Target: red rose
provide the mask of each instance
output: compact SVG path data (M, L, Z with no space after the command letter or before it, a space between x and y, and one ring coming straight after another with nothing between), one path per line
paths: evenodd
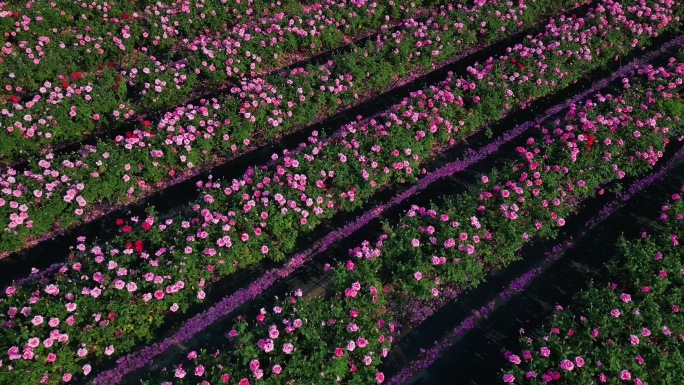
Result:
M516 59L515 58L511 58L510 61L512 63L516 63Z
M101 65L100 65L97 67L98 71L104 70L102 69L105 68Z
M11 97L10 95L10 100L15 103L19 102L18 101L18 97L16 95L12 95Z
M517 66L518 69L524 69L524 66L520 63L518 63Z
M126 225L126 226L123 227L123 231L126 233L130 232L132 230L131 226Z
M81 72L77 72L76 73L72 73L71 72L70 77L74 79L80 78L82 77L82 73Z
M121 82L121 77L120 76L116 76L115 79L115 81L119 82L120 80Z
M124 224L124 223L123 219L119 219L121 218L117 219L116 218L116 222L115 220L116 225L120 226Z
M118 89L118 85L117 84L113 84L115 85L112 85L112 87L114 90Z
M127 242L125 245L126 248L130 248L132 247L132 243L131 242Z
M142 227L144 230L148 230L151 226L148 222L144 222L142 225Z
M114 63L110 61L109 63L108 61L108 66L111 67L115 66L114 65Z
M150 126L151 122L149 120L145 120L143 123L144 126L146 127Z
M123 20L124 18L124 20L129 18L129 14L128 12L124 12L121 17Z
M64 87L65 88L69 86L69 83L65 81L64 80L61 84L63 88Z

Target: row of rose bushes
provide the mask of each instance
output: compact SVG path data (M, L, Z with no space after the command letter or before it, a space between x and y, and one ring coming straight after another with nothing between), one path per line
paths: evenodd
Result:
M315 208L323 210L322 215L328 215L358 204L362 194L371 194L373 188L411 176L404 162L416 162L411 153L422 151L421 147L448 135L450 115L463 107L449 95L463 79L451 79L437 87L418 93L382 118L386 124L383 129L376 121L349 125L330 140L311 138L312 144L309 149L288 157L267 170L249 171L243 180L222 184L207 181L205 194L179 218L160 219L156 216L119 221L121 235L108 244L87 246L82 239L67 263L56 275L29 281L6 289L7 298L2 298L3 315L25 309L26 315L16 317L3 324L2 346L21 348L42 340L50 321L61 326L68 337L57 343L45 342L22 359L12 360L12 370L6 376L54 377L79 372L83 364L89 373L94 357L130 351L139 341L148 341L173 311L185 311L191 303L200 302L205 298L205 287L211 281L267 257L278 259L294 244L286 244L292 233L304 235L318 223ZM616 139L616 143L602 144L613 152L614 163L631 165L630 172L636 171L636 164L649 163L641 157L630 164L622 148L625 143ZM376 144L388 170L374 170L371 164L366 171L378 179L374 186L363 178L362 164L374 162ZM663 133L651 132L641 136L629 145L662 147ZM292 170L315 162L321 150L332 157L309 175ZM357 184L344 186L345 181L334 177L331 172L344 174L352 162L358 165L356 174L346 173ZM374 137L351 136L356 129L391 134ZM624 117L625 121L651 112L635 109ZM34 355L54 357L46 368ZM390 145L395 138L407 141L382 150L385 140ZM307 189L322 189L315 193L325 195L305 197ZM365 153L354 155L355 145L363 146ZM397 228L395 239L408 239ZM619 173L611 171L602 178L619 177ZM327 194L323 178L330 178L327 189L336 195ZM265 192L264 182L279 193ZM555 170L548 174L558 178L565 174ZM355 187L354 203L348 192ZM406 125L409 120L416 125L407 130ZM432 133L429 127L433 124L439 129ZM559 207L559 215L570 209ZM323 187L319 187L316 178L321 178ZM312 215L304 215L303 210L311 210ZM538 231L551 231L550 225ZM423 139L421 131L432 139ZM471 246L462 246L471 253ZM661 115L656 120L669 118Z
M684 79L684 63L675 62L664 68L648 68L635 80L625 79L625 88L621 95L600 94L569 110L564 118L546 122L518 149L519 159L487 175L467 193L444 197L443 202L426 207L413 206L396 224L385 223L384 232L374 244L366 241L351 252L351 259L339 263L332 271L333 295L303 303L287 296L265 305L255 317L239 316L234 324L227 327L227 341L217 349L194 351L184 360L147 379L146 384L227 383L244 385L251 383L346 383L355 384L382 383L386 377L377 368L393 339L396 323L405 315L392 312L387 299L406 293L423 298L442 296L444 287L466 289L479 285L488 273L519 258L519 249L532 239L555 237L567 218L587 198L600 194L607 183L620 184L621 178L647 173L662 155L670 139L680 137L684 131L682 124L664 105L684 106L676 91L683 89L675 81ZM292 302L296 303L296 311L287 306ZM684 61L684 51L677 56Z
M522 337L520 343L520 352L506 352L505 358L511 363L502 378L504 383L542 383L553 382L585 384L591 383L652 384L676 384L684 377L684 359L681 354L684 343L684 320L680 311L684 294L684 251L679 243L684 233L684 204L679 193L674 193L670 203L663 205L658 228L650 236L645 233L641 239L628 239L623 236L619 241L616 261L610 265L609 274L615 281L601 286L592 283L569 308L556 305L556 312L547 323L536 332L541 338Z
M20 87L19 93L35 92L47 80L53 80L57 74L96 72L99 65L105 66L110 62L120 65L123 61L136 62L142 58L135 55L139 52L145 57L150 56L164 59L183 38L193 38L204 31L230 27L238 23L245 24L264 15L254 11L255 7L268 7L274 12L288 12L297 6L293 1L250 1L222 5L224 10L216 12L217 0L203 1L170 2L166 4L145 1L110 4L89 4L78 1L28 3L24 4L5 4L0 12L0 30L6 39L3 44L3 62L2 75L14 74L7 80L12 87Z
M327 0L305 4L289 0L280 1L262 0L226 3L213 0L176 2L165 4L153 2L118 3L99 6L78 1L31 4L20 10L0 12L0 28L7 38L3 53L6 66L2 75L13 74L10 85L23 88L20 92L37 91L44 81L52 81L57 74L97 72L99 66L105 66L110 62L128 70L150 61L170 62L173 57L184 57L183 45L202 36L211 39L211 35L231 35L236 36L229 48L240 50L242 59L252 60L243 54L248 51L269 61L275 53L283 53L328 43L345 33L348 38L364 29L380 27L387 15L392 18L402 17L425 4L421 1L411 3L402 0L389 2ZM298 45L299 35L308 37ZM246 67L239 66L249 74L249 62ZM255 66L265 65L255 61Z
M125 58L132 48L139 46L148 46L152 54L167 54L161 49L170 49L180 39L194 36L205 29L216 30L228 27L239 22L246 22L263 14L264 9L274 12L285 12L298 5L292 1L253 0L237 1L206 0L202 1L181 1L162 3L151 1L124 2L113 4L89 4L81 1L49 2L23 2L4 3L0 12L0 29L9 43L6 47L33 48L46 40L61 40L66 44L76 42L80 44L73 49L81 58L69 57L60 51L49 52L64 60L65 69L70 70L94 69L97 65L108 60L119 61ZM131 44L123 51L116 45L112 46L114 36ZM33 56L16 60L15 64L33 60ZM41 73L40 66L34 63L34 73ZM90 40L97 40L99 46L95 47ZM106 52L97 52L101 48ZM36 49L34 53L44 50ZM82 44L86 37L90 38Z
M262 142L342 108L369 93L382 91L400 78L410 77L412 71L430 69L434 63L443 61L478 41L474 29L443 31L443 27L468 18L469 13L457 8L445 6L436 11L425 23L407 22L403 29L392 34L392 40L381 38L351 52L340 53L323 65L297 68L285 73L243 81L225 96L203 101L200 105L189 105L176 108L154 123L145 120L142 127L108 141L86 146L75 154L55 156L51 154L34 162L22 174L11 168L1 174L0 227L5 230L0 236L3 252L24 246L28 237L38 238L54 228L64 228L90 217L101 203L120 204L167 185L169 181L192 172L196 168L226 160L250 147L252 142ZM615 45L606 49L606 53L590 60L580 57L555 56L545 60L545 55L523 47L511 47L511 53L474 66L465 78L469 86L453 90L455 98L469 108L461 116L473 128L486 119L497 119L509 105L514 106L564 86L582 76L582 72L605 63L625 50ZM442 43L436 41L416 47L416 40L423 40L426 33L453 37ZM547 71L543 65L560 68L569 61L577 63L573 74ZM548 26L546 35L578 22L563 18ZM597 50L607 42L594 34L585 44ZM417 50L423 54L409 59L393 52L402 50ZM538 19L549 9L541 6L531 11ZM508 83L511 94L503 94L501 87ZM497 6L496 2L480 7L487 11ZM528 38L524 43L532 45L537 38ZM491 19L487 12L478 21ZM528 78L526 82L518 84L520 76ZM662 24L662 29L669 29L671 24ZM522 63L511 63L519 56ZM568 47L575 47L575 42L568 42ZM434 56L433 49L442 47ZM529 70L521 74L526 64ZM481 91L471 90L479 86Z
M93 50L92 45L100 46L102 39L90 34L76 38L76 43L64 44L63 31L58 31L60 38L42 36L45 43L37 46L44 55L29 64L21 63L26 59L23 54L34 57L36 52L22 45L3 47L3 63L7 72L5 90L11 93L3 99L5 107L0 115L0 126L5 127L0 133L0 151L3 160L9 162L44 151L47 147L67 141L81 140L83 134L123 125L141 112L171 107L188 98L194 90L205 94L208 87L225 86L228 81L278 68L318 52L339 47L366 31L386 28L396 22L388 16L397 13L388 9L387 14L378 11L377 3L363 2L353 5L344 0L328 0L321 3L288 7L288 14L280 12L235 25L230 29L207 30L181 40L173 47L161 47L152 50L131 40L142 39L147 34L124 26L121 31L127 38L112 37L114 47L100 47L103 56L96 65L70 70L63 56L77 60L88 56L79 54L78 49ZM124 52L126 46L135 47L123 66L117 65L104 51ZM382 8L400 8L412 11L401 16L409 18L416 13L407 0L400 0ZM78 45L85 38L89 44ZM339 25L347 17L350 21ZM154 24L165 24L157 19ZM40 23L51 24L48 19Z

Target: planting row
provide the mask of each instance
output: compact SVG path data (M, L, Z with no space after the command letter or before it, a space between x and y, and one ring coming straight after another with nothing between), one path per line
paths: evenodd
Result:
M58 74L93 73L110 62L128 70L148 61L170 62L173 57L183 57L183 45L202 36L208 39L215 34L234 35L232 44L223 47L241 51L243 60L252 60L243 53L248 51L267 60L284 47L289 51L329 43L343 34L350 38L363 29L379 27L387 18L403 17L422 5L422 1L411 3L404 1L391 2L343 1L325 0L304 5L290 0L278 1L249 0L228 5L226 1L174 2L168 4L141 2L98 6L77 1L54 3L28 4L24 9L3 12L0 26L7 38L3 53L6 66L2 75L14 74L9 81L12 88L19 87L22 93L37 91L44 81L53 80ZM297 44L298 35L309 37ZM243 71L249 73L249 62ZM261 62L254 61L255 66L262 66ZM230 10L230 5L241 9ZM268 55L264 54L269 46Z
M332 111L340 104L349 104L366 91L385 88L398 76L405 75L416 68L416 63L399 60L391 51L416 44L411 34L421 34L428 24L415 23L395 35L395 40L385 43L382 38L376 43L369 43L362 56L354 52L335 57L335 62L323 66L295 69L288 73L242 83L241 87L233 87L229 96L205 102L200 106L184 106L168 114L157 124L154 134L147 129L135 131L113 143L100 142L96 147L89 146L78 156L64 156L58 159L49 156L33 166L30 174L13 175L11 168L5 178L12 177L10 185L12 200L25 205L28 215L19 223L10 219L6 228L20 227L12 243L2 242L9 247L21 245L25 235L41 235L55 223L67 226L82 217L74 209L84 210L81 205L71 208L69 202L49 203L61 200L67 191L78 185L86 186L81 194L87 203L116 202L153 188L162 187L155 184L172 178L177 171L186 171L211 161L214 155L211 149L217 149L220 154L230 154L245 148L252 141L266 138L313 120L324 110ZM431 47L427 44L420 47L425 62L417 62L428 68L433 61L446 58L452 51L443 52L436 56L428 55ZM61 179L63 174L68 176L71 183L60 183L52 195L44 187ZM434 30L446 24L446 8L433 21L441 20ZM43 174L47 164L48 171L58 171L35 181L34 175ZM122 164L140 165L131 171L121 168ZM42 190L47 193L37 197L29 192ZM32 218L33 211L42 213L44 218ZM450 15L458 19L462 17L456 9ZM195 119L195 115L205 116L199 123ZM93 168L97 168L96 177L92 176ZM18 189L23 198L15 196ZM474 37L474 32L463 35Z
M536 332L541 338L522 337L520 343L524 350L518 352L506 351L505 358L511 365L502 377L503 383L546 383L552 381L567 383L593 383L668 384L678 383L683 376L684 363L681 353L684 342L684 321L680 312L684 295L684 253L679 241L684 231L684 204L679 193L674 193L671 202L662 206L660 228L652 235L643 234L641 239L629 240L623 236L619 242L617 259L610 267L610 274L616 281L604 286L591 285L569 309L556 305L556 312L546 325Z
M244 180L224 185L208 182L204 195L183 218L166 219L163 223L153 216L120 222L122 234L110 244L86 246L82 238L67 263L57 274L7 288L0 315L5 318L2 349L21 349L22 359L11 360L13 369L5 376L34 376L54 381L56 377L90 372L94 357L129 352L137 341L148 341L170 313L186 310L189 304L203 301L208 282L267 256L278 259L287 248L288 233L309 231L320 209L324 213L343 208L371 180L359 182L351 197L347 186L337 196L305 195L308 188L326 189L346 182L333 176L352 167L349 163L343 168L328 164L319 176L299 174L296 169L316 161L318 153L338 144L340 152L327 162L340 163L375 162L375 150L354 156L354 145L374 146L360 135L352 139L352 128L370 130L379 125L370 121L348 126L331 142L312 138L311 150L286 159L273 167L274 174L248 172ZM660 70L649 70L654 79L629 89L626 98L600 97L606 111L594 118L593 102L571 111L567 118L576 122L564 137L559 121L554 128L543 130L546 142L537 147L533 139L522 152L533 170L514 186L503 182L521 176L517 166L502 173L500 187L487 188L487 193L459 196L443 207L444 215L431 216L433 210L415 210L391 233L388 253L403 256L404 260L395 260L381 272L406 281L398 287L421 295L439 293L438 281L451 282L459 279L476 284L484 272L505 255L513 255L519 244L536 235L551 235L582 196L595 193L593 187L625 175L642 172L658 159L658 153L676 132L664 128L675 123L667 112L655 113L648 107L667 103L680 106L675 94L657 93L662 84L681 82L682 73L673 74ZM416 113L416 124L428 124L439 115L447 121L449 111L461 108L457 103L441 103L449 93L437 88L421 93L398 108L409 119ZM387 167L387 178L411 177L403 161L415 162L411 155L419 146L378 149L390 153L384 158L397 166ZM400 116L394 111L386 116L385 130L395 129L396 133L375 138L375 146L393 138L405 138L401 131L411 131L408 141L422 143L422 135L395 122ZM595 136L587 145L602 148L592 151L579 145L579 154L565 142L589 140L588 126L578 122L597 120ZM653 122L652 128L634 136L630 128ZM232 210L225 205L238 198L242 205ZM368 174L383 176L386 172L368 167ZM634 151L643 151L653 158L633 157ZM462 254L463 264L444 253ZM424 132L438 141L439 130L432 134L428 128ZM49 367L42 366L46 355L52 354ZM570 156L570 164L556 165ZM434 281L444 268L447 275ZM606 163L615 167L592 168ZM432 235L437 230L451 236ZM581 182L573 179L583 171ZM284 198L294 192L298 198ZM381 178L375 186L389 181ZM426 258L415 258L417 251ZM218 202L226 202L213 210Z
M0 134L2 160L9 162L40 152L46 147L66 141L80 140L83 134L117 126L130 121L141 112L171 107L188 98L194 90L205 94L207 87L215 88L228 80L265 72L321 51L341 46L365 31L387 27L394 22L388 15L398 13L386 8L409 9L408 1L393 2L394 6L382 6L364 1L352 4L345 0L327 0L317 4L299 5L288 1L288 13L278 12L226 28L199 30L197 35L186 36L173 46L166 44L154 46L163 32L140 31L125 22L123 27L117 23L107 22L104 26L115 27L114 36L103 37L74 28L72 34L55 28L57 36L40 36L40 42L32 49L25 40L14 46L8 41L3 48L3 62L8 83L3 86L8 93L0 119L0 126L5 127ZM174 36L167 11L159 13L151 25L168 31ZM46 18L37 24L52 25L52 18ZM125 65L114 65L118 55L126 55L118 59ZM82 62L77 68L68 64L74 61Z
M432 46L424 45L414 48L416 38L409 34L440 30L443 25L466 18L459 8L440 7L428 23L409 24L391 40L380 39L365 48L341 55L333 62L314 68L298 69L264 79L246 80L227 97L208 101L199 106L188 105L166 115L151 129L137 129L111 143L101 141L95 146L87 146L75 156L47 156L22 174L12 169L2 175L3 198L0 202L0 224L5 230L1 237L4 250L12 250L25 244L28 237L39 237L55 227L65 227L94 215L94 205L103 203L120 204L162 187L178 174L191 172L194 167L215 163L261 139L275 136L296 126L310 122L322 111L332 111L339 105L353 103L360 94L389 86L397 76L404 76L416 68L429 68L432 63L459 51L457 39L432 56ZM657 23L661 27L631 34L621 30L623 24L630 25L642 19L636 10L628 11L608 1L584 18L562 17L549 23L539 36L529 36L522 43L509 47L506 53L470 67L458 86L449 89L448 104L457 104L461 111L450 120L447 132L453 128L470 131L486 121L497 119L511 108L526 106L529 101L548 94L575 81L589 71L630 51L631 45L640 46L649 42L656 33L679 28L677 23ZM408 46L425 54L408 59L393 52ZM676 17L662 12L665 21ZM394 145L390 150L403 148ZM437 129L428 127L425 132Z
M396 327L407 315L391 311L397 307L388 302L407 293L426 299L479 285L486 273L503 267L518 258L518 250L531 239L554 237L569 215L588 197L603 193L601 187L610 182L619 183L619 178L643 174L656 162L670 139L681 135L684 129L678 119L660 108L665 100L683 106L677 96L663 92L671 81L684 78L684 66L674 63L666 68L646 68L635 82L625 78L623 95L600 94L569 110L564 119L547 122L518 150L519 160L481 178L480 183L467 193L445 197L442 203L428 207L413 207L394 225L387 224L377 243L366 242L350 252L353 256L333 269L333 297L300 304L294 295L264 306L256 317L239 317L227 330L228 340L217 349L190 352L186 360L151 378L148 384L218 383L246 384L256 380L266 383L383 383L385 375L376 369L397 333ZM296 303L296 311L289 307L290 302Z

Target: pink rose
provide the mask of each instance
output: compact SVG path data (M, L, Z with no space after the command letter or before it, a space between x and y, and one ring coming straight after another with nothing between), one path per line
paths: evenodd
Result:
M350 340L347 344L347 350L349 351L353 351L356 347L356 345L354 341Z
M573 362L567 359L563 359L559 364L559 367L562 369L570 371L574 369L574 365Z

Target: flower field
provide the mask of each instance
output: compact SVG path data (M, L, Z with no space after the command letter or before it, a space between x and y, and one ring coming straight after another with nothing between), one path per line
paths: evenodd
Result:
M677 384L683 373L684 333L680 316L683 254L681 165L684 161L684 23L684 5L672 0L517 1L477 0L473 2L330 0L317 1L208 0L175 2L87 3L81 1L0 3L0 26L4 34L0 68L5 84L0 93L0 264L14 272L0 283L0 384L363 384L456 383L449 362L465 367L457 383L592 383ZM594 273L550 279L573 251L608 229L621 235L601 243L615 248L595 263ZM612 217L640 207L632 197L656 182L667 184L669 193L651 194L661 202L657 219L610 224ZM530 304L527 322L508 315L537 288L552 298L556 312ZM465 354L492 329L499 337L477 346L478 355ZM57 236L67 240L47 249L39 247Z

